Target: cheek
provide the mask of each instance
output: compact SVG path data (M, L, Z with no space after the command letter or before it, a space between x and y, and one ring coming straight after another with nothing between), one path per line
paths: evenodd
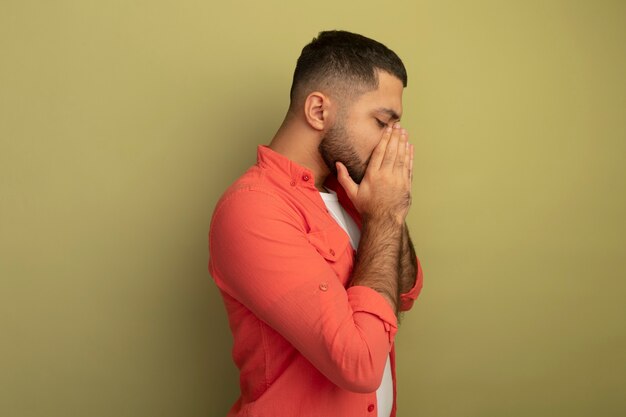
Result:
M370 138L368 139L365 158L368 159L371 155L374 150L379 143L382 136L382 132L381 131L380 135L370 135Z
M363 164L368 161L373 151L380 141L384 130L375 128L366 128L364 129L356 129L352 131L350 135L356 151Z

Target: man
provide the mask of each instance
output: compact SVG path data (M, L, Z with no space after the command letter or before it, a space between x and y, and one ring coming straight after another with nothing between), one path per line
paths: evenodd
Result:
M241 395L231 409L228 416L281 417L306 417L355 416L388 417L396 415L395 356L394 343L399 313L410 309L422 288L423 275L404 221L411 202L413 147L408 141L408 134L398 123L402 113L402 92L407 83L406 69L396 54L377 41L346 31L325 31L303 48L295 69L288 113L269 146L260 145L257 150L258 162L228 188L215 207L209 234L209 269L224 300L234 341L232 356L240 372Z

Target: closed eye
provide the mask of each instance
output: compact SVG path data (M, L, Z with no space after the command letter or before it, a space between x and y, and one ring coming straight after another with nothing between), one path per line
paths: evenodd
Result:
M377 124L378 122L379 127L383 128L387 126L387 124L383 122L376 118Z

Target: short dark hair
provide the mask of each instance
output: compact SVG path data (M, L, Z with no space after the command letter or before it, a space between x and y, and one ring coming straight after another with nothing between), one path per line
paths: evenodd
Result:
M310 92L324 89L339 97L340 105L345 105L363 93L376 89L378 85L377 69L385 71L401 80L405 88L407 84L407 74L403 63L397 54L381 43L356 33L340 30L320 31L318 36L303 48L300 56L297 61L290 92L290 110L296 104L300 103Z

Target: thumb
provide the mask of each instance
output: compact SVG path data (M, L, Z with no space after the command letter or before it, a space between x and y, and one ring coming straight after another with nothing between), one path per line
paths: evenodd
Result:
M340 184L344 189L351 200L354 201L354 197L356 196L358 189L358 185L353 181L348 172L344 164L338 161L336 162L337 174L337 179Z

